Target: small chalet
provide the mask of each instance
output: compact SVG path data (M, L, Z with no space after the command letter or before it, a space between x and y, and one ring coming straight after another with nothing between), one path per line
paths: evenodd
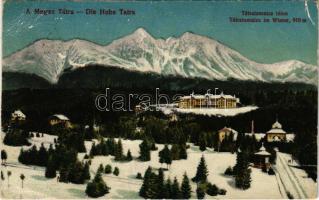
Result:
M50 116L49 120L49 124L52 126L59 124L60 124L67 128L71 128L72 126L70 121L69 118L62 114L55 114L51 116Z
M269 157L270 159L271 154L267 151L266 150L264 146L263 147L263 143L262 146L259 150L259 151L254 154L254 167L261 168L265 167L264 166L268 169L270 166Z
M11 115L11 121L24 121L26 120L26 116L21 110L18 110L14 111Z
M282 128L282 126L278 121L277 119L276 122L272 125L272 129L270 130L266 133L266 138L268 142L273 142L286 141L286 133Z
M219 143L220 142L221 142L226 138L224 137L229 137L232 133L233 135L233 140L235 141L237 138L238 132L235 130L229 127L225 127L221 129L218 132Z

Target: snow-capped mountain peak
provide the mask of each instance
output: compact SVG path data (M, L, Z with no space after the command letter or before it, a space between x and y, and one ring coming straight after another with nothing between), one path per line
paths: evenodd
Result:
M59 78L66 68L74 69L92 64L97 64L107 66L116 66L130 70L145 72L153 72L164 75L176 75L191 78L198 77L213 80L225 80L232 78L241 80L291 82L301 82L313 84L317 84L317 67L300 61L292 60L280 62L272 64L263 64L252 61L242 55L236 51L208 37L199 35L189 32L184 33L178 38L172 37L165 39L157 39L153 37L144 28L139 28L131 34L115 40L107 46L102 46L88 41L75 39L69 41L49 40L40 40L17 52L3 59L3 71L12 72L21 72L35 74L53 83L58 82Z

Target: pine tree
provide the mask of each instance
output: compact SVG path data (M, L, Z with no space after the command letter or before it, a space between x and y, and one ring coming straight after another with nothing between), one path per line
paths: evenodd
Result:
M68 183L69 181L69 171L68 167L64 166L62 166L59 171L60 173L60 175L59 182L63 182Z
M178 145L177 144L173 144L171 150L171 156L172 160L179 160L180 150Z
M165 195L163 195L165 199L172 199L172 184L170 178L168 178L164 186L165 189L164 194Z
M90 171L89 164L90 163L86 162L85 163L82 175L83 180L90 180L91 176L90 175Z
M42 143L37 156L35 157L39 158L35 160L37 160L37 163L36 164L40 166L46 166L48 157L48 154L46 149L43 144L44 143Z
M163 149L159 152L159 162L162 163L166 163L167 165L167 169L168 167L172 162L172 159L171 152L168 147L168 145L165 145Z
M150 147L146 139L144 139L142 143L139 145L140 149L140 157L139 157L141 161L150 161L151 157L150 152Z
M205 151L206 149L206 138L204 133L203 132L200 136L199 141L199 147L201 151Z
M150 180L152 172L152 168L150 167L148 167L144 174L143 184L142 185L140 189L139 194L141 197L146 198L147 195L146 195L148 188L149 190L150 184Z
M155 199L157 198L159 194L158 187L158 176L154 173L152 172L149 179L149 186L147 190L146 191L146 198L149 199Z
M237 162L235 167L234 168L236 167L235 179L236 187L240 188L244 190L250 188L251 178L250 173L251 175L251 169L249 169L248 154L246 151L237 154Z
M96 147L95 142L93 142L91 148L89 155L90 153L90 157L94 157L96 154L97 156L96 151Z
M100 197L108 193L109 193L110 188L108 187L102 178L101 172L99 171L98 170L93 180L91 180L93 181L88 183L85 191L88 196L91 197L95 198Z
M104 168L102 164L100 164L98 170L97 168L97 172L103 173L104 172Z
M175 176L174 181L172 185L172 189L171 198L174 199L180 199L181 197L181 193L178 181L176 177Z
M45 171L45 177L49 178L53 178L56 177L56 169L55 164L51 155L48 160L47 165Z
M191 188L189 180L187 176L186 171L183 176L183 179L181 187L182 199L189 199L191 196Z
M157 183L157 194L156 199L161 199L166 198L163 195L165 190L164 185L164 173L162 168L160 168L158 172Z
M115 153L114 157L115 155L115 160L118 161L124 160L123 159L123 148L121 139L119 139L115 149Z
M186 161L187 157L187 152L186 145L180 145L180 151L179 158L181 159L185 159Z
M204 199L205 195L205 191L202 185L198 185L196 190L197 198L200 199Z
M127 161L132 161L133 159L131 153L131 152L132 151L128 150L126 158Z
M207 182L208 171L207 168L206 162L204 156L202 156L198 166L197 169L196 175L195 176L192 180L195 182L203 183Z

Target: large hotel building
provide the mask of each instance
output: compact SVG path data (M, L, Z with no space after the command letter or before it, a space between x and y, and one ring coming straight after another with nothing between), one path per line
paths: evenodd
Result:
M238 103L240 102L239 99L234 96L230 95L226 95L222 93L218 95L217 95L210 94L208 93L204 95L197 95L193 93L192 94L188 96L184 96L180 98L178 105L179 108L236 108Z

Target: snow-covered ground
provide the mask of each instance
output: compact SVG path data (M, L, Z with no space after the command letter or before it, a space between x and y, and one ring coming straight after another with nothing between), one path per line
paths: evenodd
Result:
M206 195L206 198L229 199L249 199L264 198L278 199L283 197L279 190L276 176L271 176L264 173L259 169L252 168L252 183L251 188L245 191L235 188L234 183L234 178L223 175L226 168L235 164L237 155L229 153L219 153L215 152L211 149L206 150L203 154L197 147L190 144L188 151L188 160L173 161L169 171L165 171L165 176L172 179L176 176L180 182L185 171L191 179L195 175L197 166L202 154L206 157L205 158L209 172L208 180L219 187L227 190L226 195L222 196L221 195L213 197ZM44 168L23 165L17 162L17 158L21 147L14 147L3 145L2 146L8 153L8 161L9 165L6 167L2 166L1 169L5 175L5 181L1 183L1 198L45 198L49 199L56 198L86 198L85 190L86 184L79 185L70 183L58 183L56 179L48 179L44 177ZM139 148L140 140L122 140L125 155L129 148L132 153L134 160L130 162L116 162L112 156L97 156L92 160L92 164L90 168L92 178L101 162L104 166L110 163L114 169L115 165L120 169L120 173L118 177L111 175L103 175L104 180L111 189L109 194L101 198L119 198L132 199L139 198L138 193L142 181L135 178L136 174L139 172L143 174L149 165L156 169L162 166L158 161L158 151L162 149L164 145L158 145L158 150L151 153L152 160L147 162L142 162L136 159L139 154ZM42 138L33 138L32 143L39 145L48 143L53 142L55 136L46 135ZM22 172L26 176L24 186L21 190L21 181L19 177ZM10 179L10 188L7 184L7 169L12 172ZM195 183L192 183L192 197L197 198L195 193L196 187ZM309 184L306 189L315 191L315 185ZM89 151L93 142L86 142L87 151ZM84 153L80 153L78 159L83 160Z
M292 194L294 198L304 199L309 198L313 198L317 197L317 184L310 178L309 178L304 170L294 167L299 165L297 164L295 160L294 163L289 164L289 160L293 160L292 159L291 155L284 153L278 152L277 155L277 163L275 168L277 172L278 176L281 181L283 186L283 190Z
M190 108L184 109L180 108L176 108L169 106L163 106L157 108L165 114L169 114L175 112L180 113L184 113L184 114L188 113L200 115L215 116L234 116L240 114L245 113L258 109L258 107L256 106L249 106L234 108L223 109L211 108Z

